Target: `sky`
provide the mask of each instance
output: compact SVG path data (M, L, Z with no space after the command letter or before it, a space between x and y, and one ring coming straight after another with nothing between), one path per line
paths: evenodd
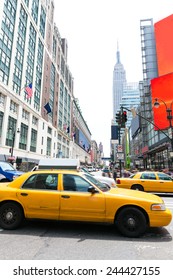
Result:
M60 32L61 38L66 38L68 43L68 56L67 63L74 79L74 96L79 99L79 104L84 118L91 133L91 139L96 141L98 145L101 141L103 145L104 156L109 158L110 154L111 124L113 117L112 92L113 78L113 71L116 60L117 43L118 41L121 63L125 66L127 82L139 82L142 78L141 42L140 41L140 20L153 18L153 23L159 21L173 13L173 1L169 0L88 0L54 0L55 9L54 20Z

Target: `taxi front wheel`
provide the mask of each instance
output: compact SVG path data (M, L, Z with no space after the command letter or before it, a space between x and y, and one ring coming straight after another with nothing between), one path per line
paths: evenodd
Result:
M140 209L133 207L129 207L122 209L118 214L116 221L117 227L121 234L128 237L138 237L142 235L143 235L146 230L147 226L147 222L146 218L144 214Z
M4 229L13 230L11 229L16 229L22 223L23 219L24 218L22 209L17 204L10 202L8 202L0 206L0 227L2 227Z

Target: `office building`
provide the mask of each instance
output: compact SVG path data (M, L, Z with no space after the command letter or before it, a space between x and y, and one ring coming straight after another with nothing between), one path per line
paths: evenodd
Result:
M61 38L59 30L54 21L54 0L1 0L0 3L0 146L1 152L0 159L25 163L28 170L30 163L34 163L43 157L70 157L73 141L73 114L75 106L74 91L73 93L74 82L72 74L68 65L68 46L66 38ZM82 133L87 135L87 142L91 143L91 135L85 121L81 123L79 121L78 126ZM89 160L90 156L85 149L81 146L81 155ZM76 143L79 147L81 143Z
M115 118L116 114L119 110L121 101L123 94L124 86L126 83L126 73L124 69L124 67L120 60L120 53L119 48L117 45L116 59L117 57L116 63L114 67L113 74L113 121Z

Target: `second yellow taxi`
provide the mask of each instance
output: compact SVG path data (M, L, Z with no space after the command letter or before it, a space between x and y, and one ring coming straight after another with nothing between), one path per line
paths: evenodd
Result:
M146 171L142 172L137 172L136 174L132 174L130 177L126 178L118 178L116 181L117 187L121 188L137 190L149 192L162 193L172 193L173 191L173 181L172 177L162 172Z

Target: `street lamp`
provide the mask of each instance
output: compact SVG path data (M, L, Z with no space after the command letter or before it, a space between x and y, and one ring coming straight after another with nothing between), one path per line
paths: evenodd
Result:
M166 109L167 117L167 118L169 122L169 127L171 131L171 137L168 138L171 139L171 148L173 153L173 134L172 136L173 132L172 120L173 118L172 111L172 107L173 101L171 102L169 108L167 105L165 101L159 98L155 98L154 106L156 109L159 108L160 105L159 100L163 103Z
M13 154L14 148L15 139L16 131L12 131L14 130L10 127L9 131L10 130L12 134L12 140L11 151L10 149L11 153L11 160L13 158ZM17 133L20 133L19 127L17 130Z

